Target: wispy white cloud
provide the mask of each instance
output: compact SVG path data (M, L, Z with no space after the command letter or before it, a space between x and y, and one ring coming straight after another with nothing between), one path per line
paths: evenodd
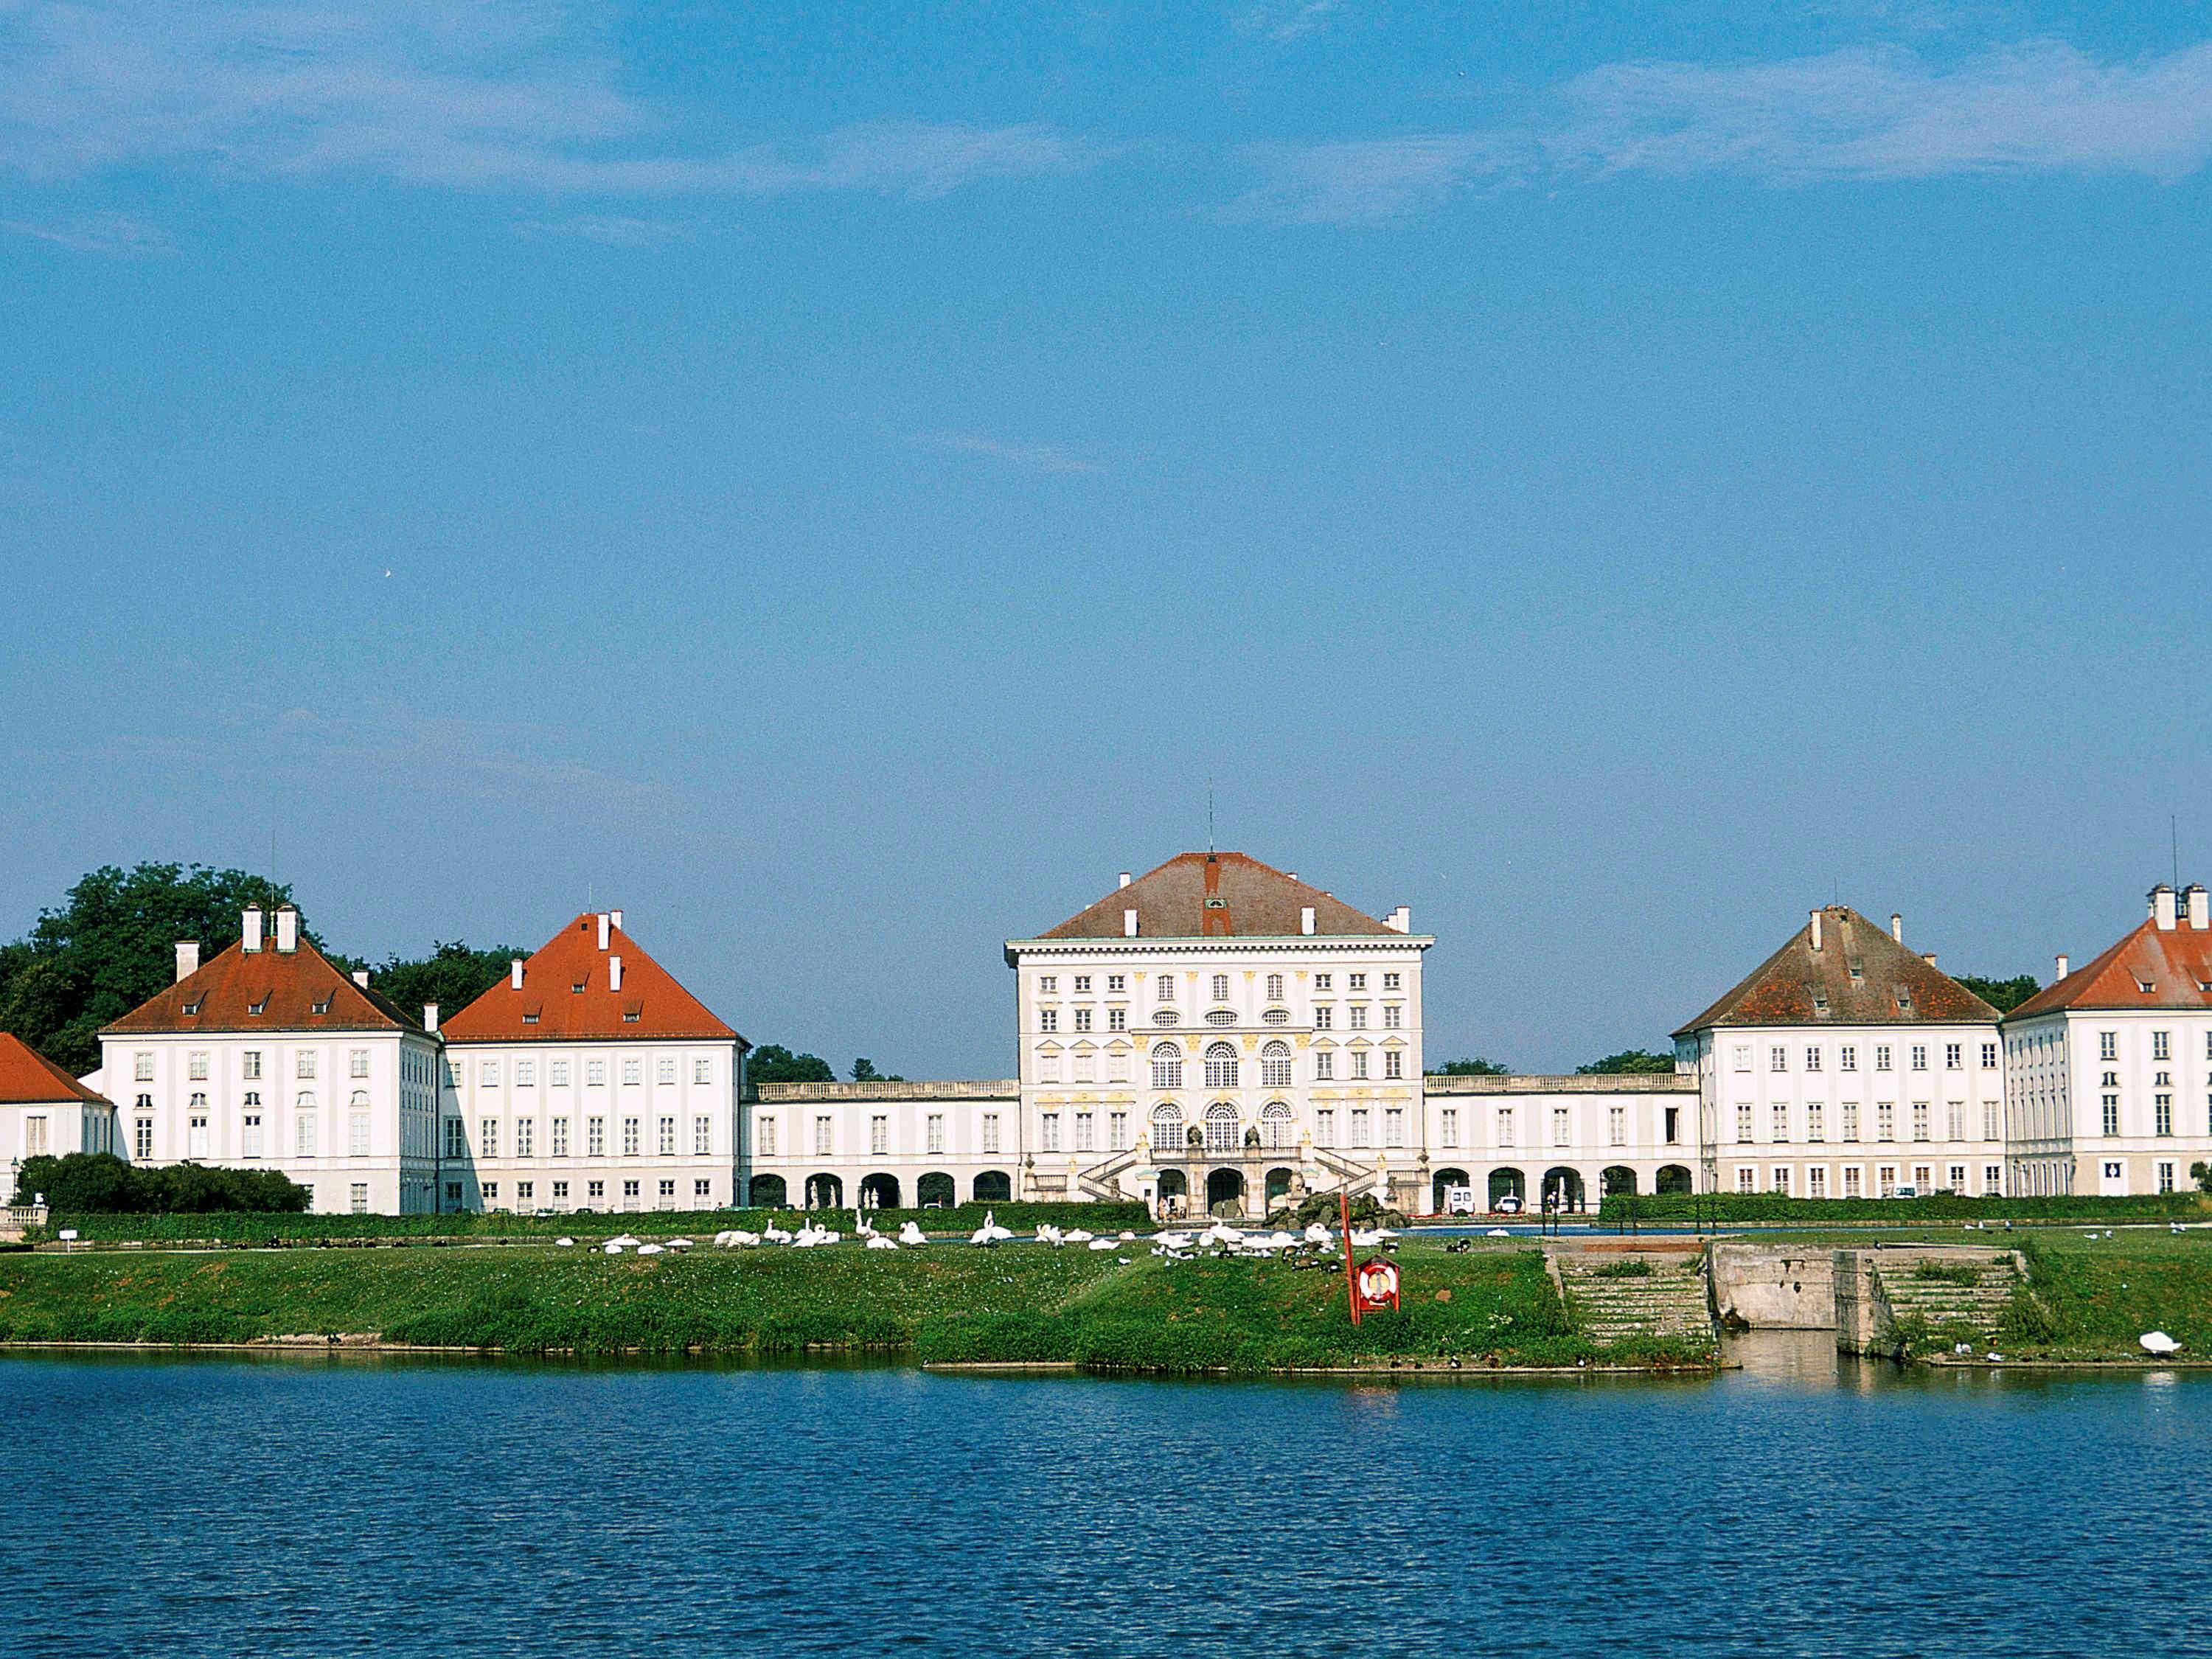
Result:
M1252 3L1241 6L1231 13L1231 26L1240 33L1256 36L1278 44L1289 44L1323 31L1346 12L1345 0L1256 0Z
M638 248L660 246L686 239L692 234L690 226L668 221L630 216L586 214L554 220L534 219L518 222L515 229L520 235L533 238L568 238L594 242L611 246Z
M918 447L981 456L1038 471L1059 474L1093 474L1103 472L1103 466L1054 445L1012 443L975 434L940 433L915 434L908 441Z
M0 167L37 180L61 180L151 163L186 162L257 177L313 177L349 173L428 186L624 196L763 195L813 190L872 191L926 200L981 180L1066 172L1096 165L1103 153L1093 142L1044 125L872 122L782 143L711 143L679 136L676 114L633 95L612 53L568 9L527 7L506 0L306 0L302 4L219 7L127 0L97 9L24 0L0 9Z
M48 242L73 252L123 258L144 258L173 253L175 243L166 231L126 215L111 212L79 216L60 224L15 220L0 220L0 231Z
M2212 157L2212 43L2128 61L2096 60L2066 43L2042 40L1938 63L1900 46L1868 46L1770 63L1630 62L1598 68L1526 99L1494 123L1474 130L1270 147L1245 153L1261 178L1237 210L1285 221L1352 222L1395 217L1470 187L1640 174L1730 173L1782 185L1834 179L1874 181L2009 173L2132 173L2167 179L2198 170Z

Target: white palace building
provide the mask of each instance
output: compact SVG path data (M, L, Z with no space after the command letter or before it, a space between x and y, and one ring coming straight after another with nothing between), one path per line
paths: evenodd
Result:
M1015 1200L1140 1199L1160 1212L1254 1214L1315 1192L1373 1193L1408 1214L1437 1212L1452 1193L1581 1210L1609 1192L1775 1191L1810 1197L2171 1190L2212 1152L2212 915L2203 887L2154 889L2148 920L2101 955L2003 1018L1903 939L1845 906L1821 907L1761 965L1677 1032L1672 1075L1425 1076L1421 993L1430 945L1403 905L1378 918L1243 853L1182 853L1048 928L1003 945L1015 981L1015 1075L1006 1079L745 1085L746 1043L625 932L622 911L585 912L442 1026L434 1005L410 1014L313 950L291 908L245 913L242 940L202 964L196 943L178 944L176 982L102 1031L103 1067L76 1084L18 1058L0 1074L0 1139L14 1152L112 1146L129 1158L276 1168L310 1188L316 1211L688 1211L749 1203L888 1207Z

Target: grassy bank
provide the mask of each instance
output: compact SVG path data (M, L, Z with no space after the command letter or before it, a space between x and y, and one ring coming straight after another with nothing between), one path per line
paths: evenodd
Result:
M536 1352L787 1352L815 1346L906 1350L927 1361L1055 1363L1174 1371L1219 1368L1237 1371L1456 1358L1471 1366L1567 1366L1613 1359L1574 1330L1535 1252L1405 1249L1406 1309L1348 1326L1340 1277L1260 1261L1163 1261L1149 1256L1012 1245L992 1250L691 1252L650 1258L529 1247L490 1250L39 1255L0 1258L0 1341L247 1342L295 1334L374 1334L388 1342ZM1618 1358L1638 1364L1704 1363L1705 1353L1639 1352Z
M2075 1233L2041 1235L2019 1243L2029 1267L2030 1285L2016 1296L2001 1334L2008 1358L2094 1361L2147 1358L2136 1340L2145 1332L2163 1330L2183 1344L2183 1358L2212 1359L2212 1240L2201 1234L2173 1235L2147 1231L2089 1239Z
M772 1221L794 1230L805 1217L795 1210L728 1209L706 1212L653 1212L535 1216L474 1212L408 1215L217 1212L197 1213L56 1214L47 1231L74 1228L82 1241L195 1243L246 1243L424 1240L433 1238L604 1238L626 1232L647 1239L688 1236L703 1241L725 1228L758 1231ZM981 1225L987 1211L1008 1227L1025 1231L1040 1221L1094 1231L1152 1230L1142 1203L1009 1203L927 1210L889 1210L871 1212L879 1231L893 1231L910 1218L928 1232L965 1235ZM830 1227L849 1231L854 1214L850 1209L814 1216Z

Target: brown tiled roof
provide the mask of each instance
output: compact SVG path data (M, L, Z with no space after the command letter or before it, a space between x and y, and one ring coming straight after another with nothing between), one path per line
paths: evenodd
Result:
M420 1030L420 1025L374 989L363 989L302 939L292 952L278 951L270 943L251 953L234 942L184 981L172 985L104 1029L115 1035L193 1031Z
M1923 1024L1993 1022L1999 1017L1994 1008L1849 906L1823 907L1823 948L1812 949L1810 921L1758 969L1674 1035L1679 1036L1705 1027L1775 1024Z
M1151 939L1218 937L1294 937L1302 934L1301 910L1313 908L1316 936L1386 935L1394 932L1381 921L1241 852L1188 852L1176 856L1039 936L1042 939L1121 938L1125 934L1124 911L1137 909L1139 937Z
M441 1026L443 1036L453 1042L602 1040L707 1040L744 1042L738 1033L712 1013L620 928L610 926L608 951L599 950L597 913L581 914L526 961L523 986L518 990L506 976ZM622 988L611 990L609 959L622 957Z
M0 1032L0 1104L34 1104L79 1102L106 1106L110 1102L42 1056L11 1033Z
M2010 1021L2068 1008L2104 1010L2146 1009L2205 1010L2212 1006L2212 930L2190 927L2185 920L2171 930L2161 930L2148 918L2094 960L2038 994L2007 1015Z

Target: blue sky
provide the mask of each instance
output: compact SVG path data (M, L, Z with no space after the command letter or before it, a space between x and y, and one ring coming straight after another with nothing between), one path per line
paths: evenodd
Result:
M94 862L276 863L332 943L371 956L447 938L536 944L587 903L623 905L639 939L750 1035L922 1076L1007 1073L1012 991L998 950L1203 837L1210 777L1221 839L1431 933L1427 1047L1544 1070L1663 1037L1838 892L1959 970L2039 973L2130 926L2179 819L2185 879L2212 870L2205 666L2212 25L2185 6L1270 3L1014 6L52 5L0 0L0 555L11 625L0 668L0 932L14 934Z

